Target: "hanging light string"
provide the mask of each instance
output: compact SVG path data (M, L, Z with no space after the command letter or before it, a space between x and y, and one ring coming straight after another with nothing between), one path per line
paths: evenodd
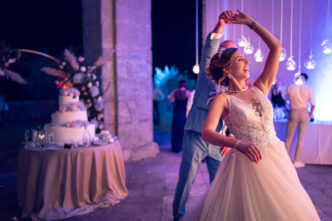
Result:
M241 0L241 10L243 13L243 0ZM241 36L243 36L243 25L241 25Z
M299 51L298 55L299 59L298 58L299 62L299 72L301 72L301 39L302 35L301 37L302 33L302 1L300 1L299 18Z
M198 54L198 0L196 0L196 64L198 64L199 55Z
M261 22L261 0L258 1L259 5L259 15L258 22ZM259 37L258 39L258 49L260 49L261 43L261 41Z
M329 12L330 4L330 0L328 0L327 7L327 20L326 33L326 37L328 40L329 31L328 33L329 23Z
M280 41L282 45L283 35L282 31L283 29L283 0L281 0L281 4L280 19Z
M233 38L235 41L236 37L236 25L231 26L233 27ZM233 9L235 13L236 11L236 0L234 0L233 3Z
M250 14L251 12L251 0L248 0L248 10ZM250 33L250 29L248 32L248 43L250 43L250 35L251 37Z
M272 35L274 35L274 15L275 17L274 13L275 7L274 8L275 3L274 0L272 0Z
M216 10L217 14L217 18L218 17L220 12L219 9L220 5L219 7L219 1L216 2L217 4L216 8L217 12ZM197 5L197 0L196 3Z
M291 9L290 24L290 56L291 58L293 54L292 53L292 42L293 32L292 34L293 30L293 0L291 0Z
M310 21L311 19L310 24L310 57L312 54L312 40L313 24L313 0L311 0L311 10Z

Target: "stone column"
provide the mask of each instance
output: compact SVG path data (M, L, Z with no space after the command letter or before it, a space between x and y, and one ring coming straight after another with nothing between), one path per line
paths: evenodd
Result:
M152 53L151 49L152 45L151 28L151 0L97 0L99 1L82 0L83 33L84 53L87 59L95 60L98 56L109 53L113 48L115 51L113 57L107 64L103 66L101 71L103 88L106 90L104 94L104 102L105 127L111 131L113 135L118 136L122 146L125 160L138 160L150 157L154 157L159 152L159 148L157 144L153 142L152 98Z

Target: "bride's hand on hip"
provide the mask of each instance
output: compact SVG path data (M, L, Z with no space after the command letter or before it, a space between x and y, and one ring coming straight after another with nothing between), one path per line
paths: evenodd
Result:
M259 149L255 144L249 143L243 141L239 141L235 148L237 150L248 157L250 160L256 163L257 163L262 159L262 155L260 150Z

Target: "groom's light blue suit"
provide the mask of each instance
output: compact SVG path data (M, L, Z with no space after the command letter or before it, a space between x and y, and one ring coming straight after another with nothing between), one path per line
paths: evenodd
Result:
M220 38L211 38L211 32L207 37L207 38L202 51L202 55L200 63L200 72L197 79L195 93L192 107L186 121L182 150L182 159L179 172L179 178L173 203L173 212L174 220L178 220L185 214L185 205L188 199L192 183L193 183L202 160L205 159L207 164L210 178L210 182L212 182L222 157L221 152L221 147L212 145L202 140L201 133L204 123L208 114L210 101L208 102L211 97L215 96L214 92L216 92L215 84L212 81L206 74L206 69L208 66L213 55L217 53ZM218 126L217 131L220 131L222 124L222 120Z

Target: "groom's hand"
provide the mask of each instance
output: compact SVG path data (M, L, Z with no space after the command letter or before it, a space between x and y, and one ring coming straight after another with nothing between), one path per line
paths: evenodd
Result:
M219 17L219 22L221 22L221 20L225 22L225 24L231 23L230 22L235 20L235 16L236 16L231 10L227 10L227 11L222 12L220 16Z
M218 21L213 31L215 33L221 33L223 32L223 28L224 28L226 24L235 19L235 14L230 10L222 12L219 16Z

